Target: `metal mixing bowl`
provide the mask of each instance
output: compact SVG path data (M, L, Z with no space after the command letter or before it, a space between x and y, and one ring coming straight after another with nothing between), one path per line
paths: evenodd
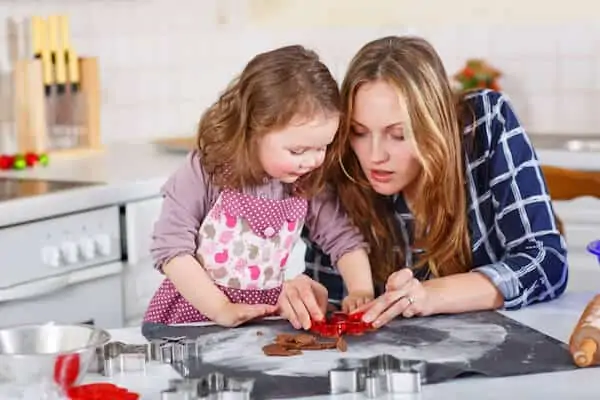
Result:
M95 358L97 348L104 345L110 341L110 334L104 330L86 325L63 325L51 323L42 325L24 325L0 329L0 381L6 381L19 384L35 384L53 381L62 385L64 384L56 381L58 376L62 380L67 380L69 385L79 383L86 373L91 363Z

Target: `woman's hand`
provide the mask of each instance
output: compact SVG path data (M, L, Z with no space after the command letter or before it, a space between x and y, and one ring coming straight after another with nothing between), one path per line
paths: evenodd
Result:
M219 325L227 327L235 327L243 324L251 320L271 315L277 311L277 307L273 305L260 304L252 305L227 302L223 304L216 315L218 315L214 322Z
M311 325L311 320L319 320L324 319L328 301L328 293L325 287L304 274L302 274L292 279L284 282L278 303L279 312L282 317L288 319L295 329L302 329L308 330Z
M363 319L365 322L372 323L375 328L381 327L396 317L401 316L408 318L415 316L425 316L431 314L427 290L418 280L414 278L411 269L405 268L392 274L387 280L385 293L360 309L365 312Z

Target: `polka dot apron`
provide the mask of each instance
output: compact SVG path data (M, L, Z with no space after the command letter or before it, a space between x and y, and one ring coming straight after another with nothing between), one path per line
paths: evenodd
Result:
M219 196L199 228L196 256L209 275L230 300L235 303L254 304L276 304L280 293L287 259L300 233L307 211L307 200L297 197L292 197L281 200L277 200L254 196L226 189ZM197 310L179 294L171 281L166 278L151 301L144 320L148 322L172 324L208 321L207 317Z

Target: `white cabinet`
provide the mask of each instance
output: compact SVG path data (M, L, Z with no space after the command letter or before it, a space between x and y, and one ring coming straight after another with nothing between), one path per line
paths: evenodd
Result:
M149 250L151 242L151 236L155 223L159 216L163 201L162 197L157 197L130 203L125 206L125 219L127 248L127 258L132 264L136 264L150 257Z
M555 212L563 222L568 250L568 257L570 269L570 276L568 290L583 290L600 291L600 264L595 257L586 250L587 245L594 240L600 240L600 199L588 197L583 197L568 201L554 201Z
M124 286L125 314L126 324L130 326L139 325L149 302L152 296L163 280L163 275L154 269L153 262L149 252L154 224L159 217L162 204L162 196L144 200L126 204L124 219L125 225L127 264L125 269Z

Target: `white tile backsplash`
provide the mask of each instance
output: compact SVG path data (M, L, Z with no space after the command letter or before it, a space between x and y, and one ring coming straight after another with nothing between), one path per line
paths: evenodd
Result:
M571 25L557 26L553 29L561 33L557 35L558 40L557 42L558 52L562 55L567 57L571 56L580 57L586 57L594 54L595 49L595 45L598 40L598 36L600 33L600 29L586 24L580 25Z
M593 114L598 111L593 110L596 107L594 103L595 96L583 92L581 93L563 93L558 100L558 106L556 112L557 120L554 122L561 126L569 126L573 131L585 132L594 124L595 120Z
M489 29L491 38L490 44L492 56L511 58L516 58L524 60L530 57L541 57L554 58L557 53L557 42L558 38L561 34L560 30L555 26L519 25L504 24L499 26L490 26L481 29Z
M523 123L532 131L550 133L562 133L559 125L555 124L558 106L555 97L548 95L535 95L525 96L521 95L515 105L523 108L519 110L520 112L520 117Z
M439 20L439 15L433 15L427 25L425 11L415 14L419 22L411 25L399 16L396 25L388 14L379 27L359 26L353 27L339 23L339 18L329 27L323 23L326 14L319 13L316 25L304 27L297 22L261 28L248 21L247 0L179 0L175 2L164 0L85 0L77 1L57 0L0 2L0 15L5 16L4 26L9 26L9 19L20 25L21 36L17 38L6 29L0 30L0 74L7 76L12 60L11 53L15 47L26 55L29 39L23 37L23 21L31 15L66 14L70 16L74 44L80 55L98 56L101 68L103 141L110 142L125 140L138 141L159 137L193 134L199 116L250 58L258 52L282 45L299 42L316 49L340 81L351 57L367 41L384 35L414 33L428 38L439 51L451 76L471 57L481 57L503 72L501 84L512 100L528 130L548 134L566 133L579 134L600 132L600 112L596 111L600 96L600 30L597 19L561 21L557 18L538 24L518 18L496 23L486 16L487 8L481 5L477 12L482 22L431 23ZM10 115L5 88L0 87L0 126L5 126ZM377 15L369 10L369 22ZM284 18L291 18L292 13L286 12ZM512 15L508 9L501 12Z
M575 92L576 93L589 91L593 91L596 85L595 83L596 75L594 58L589 55L583 56L575 56L561 57L558 61L558 91L569 93Z

